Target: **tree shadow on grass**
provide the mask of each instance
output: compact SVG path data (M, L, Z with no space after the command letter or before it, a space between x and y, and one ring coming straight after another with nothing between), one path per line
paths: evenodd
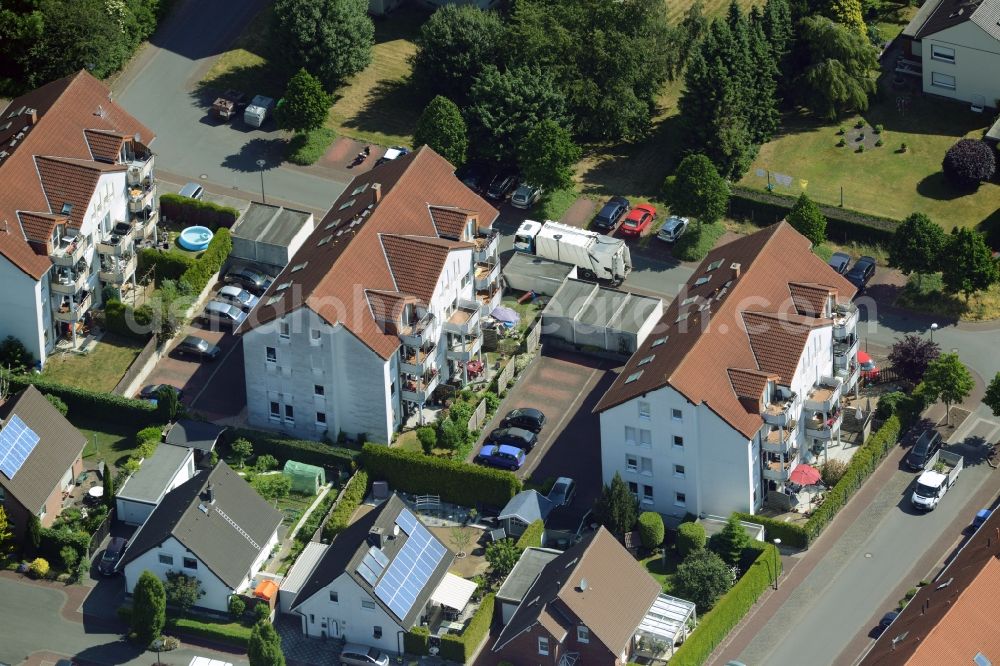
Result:
M1000 206L999 208L976 225L977 230L986 235L988 244L996 251L1000 249Z
M639 195L654 198L659 196L664 179L682 158L683 143L679 116L673 115L656 123L645 140L614 145L596 146L583 161L590 164L583 175L583 193L605 196L616 194Z
M226 157L220 166L240 172L247 173L278 168L284 160L287 149L287 141L283 138L254 138L247 142L238 153ZM257 161L263 159L265 163L263 167L257 166Z
M244 93L247 103L255 95L264 95L277 100L282 96L288 75L287 70L281 66L267 62L257 64L236 66L214 78L201 80L190 94L197 104L206 109L210 108L215 99L226 91L231 89Z
M943 171L938 171L923 178L917 185L917 192L922 196L932 199L942 201L951 201L970 193L956 190L945 178Z
M352 117L344 121L343 126L349 129L365 132L404 136L412 135L420 109L414 109L414 100L419 98L411 79L400 81L381 81L368 93L363 108Z

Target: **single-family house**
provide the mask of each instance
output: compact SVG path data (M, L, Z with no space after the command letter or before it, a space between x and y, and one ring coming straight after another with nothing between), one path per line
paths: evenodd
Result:
M70 490L83 470L82 455L87 439L33 386L29 386L0 404L0 504L6 511L15 543L21 541L31 517L36 516L43 527L49 527L62 510L64 494Z
M0 283L4 287L0 292L0 339L10 335L20 340L41 366L60 340L77 347L96 309L109 291L125 292L135 286L136 242L155 234L157 201L154 157L149 147L155 138L153 132L112 101L108 87L83 70L15 98L0 113Z
M501 625L506 625L509 621L538 576L549 562L561 555L563 551L549 548L528 547L521 554L517 562L502 584L495 596L496 609L499 613Z
M194 449L164 444L160 444L149 458L142 461L141 467L124 482L116 494L116 517L127 525L141 526L167 493L190 479L195 473Z
M200 470L190 479L166 494L131 540L118 567L124 574L127 592L131 594L141 574L148 569L163 580L169 572L180 572L198 579L204 592L196 606L222 612L227 611L229 598L248 589L278 542L277 531L283 516L257 493L250 485L222 461L213 468Z
M517 494L503 507L498 517L498 521L503 528L507 536L517 538L526 530L528 526L537 520L545 521L548 515L555 506L553 502L545 496L530 488Z
M469 364L482 358L481 316L493 311L501 299L498 236L491 227L498 211L459 181L451 165L427 146L378 166L354 179L285 269L263 295L253 314L241 327L249 424L309 439L348 437L386 444L409 416L419 420L439 385L464 385L469 379Z
M759 512L769 493L788 493L791 472L800 464L824 459L828 447L839 445L843 416L841 400L859 381L856 288L811 251L811 243L785 221L711 250L594 409L600 414L602 474L606 484L618 473L645 510L655 511L678 520L688 513L726 516L734 511Z

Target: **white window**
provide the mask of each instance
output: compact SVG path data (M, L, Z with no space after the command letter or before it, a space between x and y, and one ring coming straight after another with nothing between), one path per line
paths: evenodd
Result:
M325 387L322 385L314 385L314 395L319 397L325 396Z
M675 435L673 438L673 446L679 449L683 449L684 445L684 440L682 436Z
M538 637L538 651L539 655L545 656L549 655L549 639L546 637Z
M934 44L932 44L932 49L931 58L942 62L953 63L955 62L955 50L952 48L945 47Z
M644 457L640 458L640 473L647 476L652 476L653 472L652 465L652 459Z
M332 602L337 603L339 602L339 598L338 593L337 591L331 591L333 590L329 591L329 600Z
M578 642L585 643L589 643L589 631L588 627L581 625L577 626L577 638Z
M375 610L376 606L375 602L370 600L362 600L361 605L363 609L368 610Z
M275 401L270 401L270 419L280 420L280 404Z
M679 465L675 464L673 467L673 473L674 477L679 478L685 478L685 468L683 465Z
M638 404L639 416L640 420L645 420L647 421L651 419L651 407L649 402L639 401Z
M647 449L652 447L652 441L651 430L641 429L639 431L639 446Z
M626 454L626 471L632 472L636 472L638 468L638 461L636 456Z
M286 322L279 322L279 337L287 340L290 336L290 325Z
M675 506L682 507L686 507L686 494L679 492L675 492L675 497L674 502Z
M643 493L642 502L645 504L653 504L653 486L644 484L642 487L643 489Z
M625 426L625 441L626 445L635 446L637 442L637 431L635 427Z
M950 90L956 90L956 81L954 76L944 74L936 72L932 72L932 85L938 87Z
M290 424L294 424L294 410L292 405L285 405L285 421Z
M266 361L269 363L276 363L277 357L276 348L272 347L266 347Z
M678 409L672 409L672 419L675 421L681 422L683 418L682 410Z
M169 566L173 566L173 556L168 554L159 554L158 559L159 563L165 565Z

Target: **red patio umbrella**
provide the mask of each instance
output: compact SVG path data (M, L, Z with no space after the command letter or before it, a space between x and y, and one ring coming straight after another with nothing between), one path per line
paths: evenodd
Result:
M817 469L809 465L804 464L800 464L792 471L789 478L791 482L804 486L814 484L821 480L821 474Z

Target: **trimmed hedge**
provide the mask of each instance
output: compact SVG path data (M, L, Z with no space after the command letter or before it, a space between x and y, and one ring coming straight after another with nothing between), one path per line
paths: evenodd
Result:
M13 375L0 368L0 375L8 379L11 393L17 393L30 384L43 393L55 395L64 401L72 414L81 415L86 414L90 417L139 428L154 424L159 420L156 408L151 402L126 398L115 394L96 392L51 382L39 375Z
M47 528L43 527L40 531L40 539L37 554L53 562L61 561L61 550L65 547L72 547L81 558L87 557L91 539L91 535L86 532L77 530L75 531L66 527L58 529Z
M147 304L135 309L130 305L122 303L119 299L111 299L105 303L103 312L105 329L122 336L144 341L148 341L151 335L153 315L151 307Z
M443 458L427 456L420 452L407 451L374 444L365 444L362 453L364 467L368 470L373 480L385 480L394 488L417 494L431 493L439 495L443 500L463 506L474 507L481 503L489 506L502 507L523 488L522 483L513 473Z
M736 513L740 520L761 525L765 527L765 537L767 541L773 542L774 538L780 538L783 545L792 546L798 548L807 548L809 544L809 537L805 528L800 525L785 522L761 515L742 513Z
M251 629L241 624L232 622L218 623L186 617L178 618L169 621L170 628L180 635L197 636L236 645L245 649L250 639Z
M324 526L321 538L327 543L348 526L351 516L362 502L368 491L368 473L364 470L358 470L349 481L344 491L340 501L335 508Z
M317 505L296 534L294 540L293 553L296 545L301 550L311 541L313 536L323 520L333 506L336 496L334 492L329 492Z
M189 285L193 294L199 294L208 284L210 279L219 272L232 250L232 238L228 229L220 228L215 233L206 250L180 277L180 281Z
M137 272L143 275L155 268L154 274L157 284L161 283L164 279L177 280L196 262L194 257L175 249L165 250L160 250L153 248L144 248L138 252Z
M774 545L767 544L760 548L758 555L748 569L729 591L721 597L714 607L703 616L695 629L670 659L671 666L700 666L756 602L760 595L772 582L772 569L776 565L780 574L781 562Z
M817 204L827 220L827 237L833 239L839 238L880 243L890 242L899 224L898 220L864 213L836 206ZM730 214L735 217L749 218L752 222L761 226L767 226L783 219L795 204L797 197L780 193L761 191L735 184L731 189Z
M226 431L223 439L227 446L237 439L242 438L248 439L252 443L254 452L258 455L267 454L274 456L281 464L290 460L337 470L350 470L361 454L358 450L350 449L321 442L306 440L287 439L273 433L248 429L231 429Z
M213 230L231 227L239 217L239 211L233 208L219 205L206 201L198 200L172 193L163 193L159 199L161 215L183 226L198 225L205 226Z
M427 627L417 626L404 634L403 647L406 654L411 655L424 656L428 654L428 644L429 630Z
M470 663L471 657L488 632L492 624L494 608L494 594L487 594L483 600L461 635L447 634L441 637L440 657L457 663Z
M516 544L517 548L522 551L529 547L542 547L542 539L545 531L544 522L541 518L532 522L521 535Z

